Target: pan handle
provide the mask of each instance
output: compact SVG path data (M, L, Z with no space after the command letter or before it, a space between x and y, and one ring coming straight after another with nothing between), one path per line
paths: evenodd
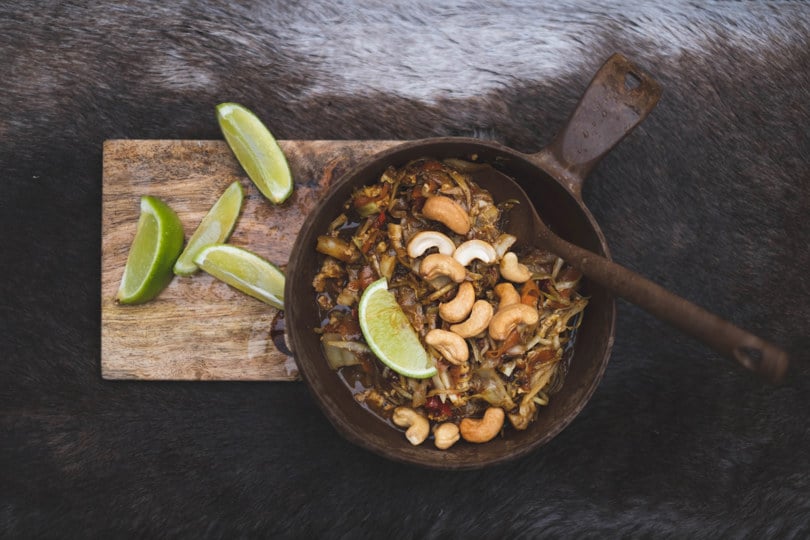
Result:
M669 291L661 286L630 270L564 240L542 225L543 245L567 261L594 282L600 283L611 292L638 306L657 318L694 337L773 383L779 383L786 374L789 364L789 357L786 351L771 343L742 329L713 313Z
M661 94L661 87L649 74L617 52L607 60L595 75L566 124L548 147L531 156L532 160L554 177L564 182L575 196L581 199L582 186L585 178L601 159L606 154L627 135L650 113L657 103Z

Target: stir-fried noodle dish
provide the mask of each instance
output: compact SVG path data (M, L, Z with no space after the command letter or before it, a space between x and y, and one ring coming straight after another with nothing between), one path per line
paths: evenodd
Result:
M555 255L537 248L519 248L516 237L504 232L508 211L515 201L494 201L490 193L476 185L469 174L481 165L461 160L422 158L398 168L388 167L377 183L357 189L316 243L323 262L312 284L323 320L319 329L326 359L358 402L383 419L405 430L406 438L414 445L430 440L442 450L462 440L473 443L485 443L510 429L525 430L562 386L572 354L573 336L588 300L578 292L581 274ZM366 289L382 279L418 338L417 347L427 363L417 375L396 367L409 359L380 359L375 341L392 342L400 338L396 331L369 339L362 328L360 301Z

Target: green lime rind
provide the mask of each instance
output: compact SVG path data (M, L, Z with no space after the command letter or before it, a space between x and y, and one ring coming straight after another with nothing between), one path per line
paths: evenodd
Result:
M184 234L182 224L176 213L163 201L153 196L143 196L140 200L140 214L134 238L130 248L121 283L115 299L122 304L141 304L154 298L168 285L173 276L172 268L183 247Z
M199 271L199 267L194 263L194 259L205 246L212 244L226 242L233 230L242 207L244 196L244 191L240 182L236 181L229 185L202 220L188 241L185 248L176 261L173 270L176 275L187 276Z
M246 294L266 303L280 310L284 310L283 294L285 282L285 275L277 266L258 255L246 249L233 245L220 243L206 246L195 256L194 263L206 273Z
M216 106L217 119L224 138L247 175L265 197L275 204L280 204L289 198L293 191L292 177L286 157L272 134L256 115L244 106L227 101Z
M404 312L397 302L395 296L387 289L387 280L383 277L368 286L361 297L358 308L359 322L363 336L374 354L386 365L401 375L419 379L429 378L436 374L437 370Z

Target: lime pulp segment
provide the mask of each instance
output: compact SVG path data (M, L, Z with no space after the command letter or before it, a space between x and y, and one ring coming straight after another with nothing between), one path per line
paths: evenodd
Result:
M170 282L172 275L172 268L183 246L183 227L177 215L163 200L150 196L143 196L140 201L140 214L134 239L131 245L121 282L116 298L121 304L136 304L145 302L157 296Z
M174 265L174 273L178 275L190 275L197 271L199 267L193 262L196 256L206 245L225 242L233 231L243 203L244 193L240 183L236 181L229 185L202 220L190 238L185 248Z
M246 249L227 244L213 244L203 248L194 260L195 264L207 273L242 292L282 310L284 309L283 296L285 277L283 273L278 267L256 254Z
M293 188L292 177L286 157L272 134L256 115L248 109L236 103L225 102L217 105L216 110L219 125L226 141L244 170L263 195L276 205L282 203L292 194Z
M373 283L366 289L361 297L358 309L360 327L366 342L377 357L390 368L402 375L414 378L428 378L438 373L404 312L397 302L395 296L387 288L387 279L381 278Z

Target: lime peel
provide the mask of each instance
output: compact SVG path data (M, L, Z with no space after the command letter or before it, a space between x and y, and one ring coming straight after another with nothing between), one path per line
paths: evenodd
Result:
M168 285L172 277L172 268L183 247L184 234L182 224L176 213L163 201L153 196L143 196L140 200L140 214L135 233L130 249L119 289L115 299L122 304L138 304L146 302L154 298Z
M420 379L432 377L438 372L436 368L404 312L397 302L393 293L388 290L386 277L383 277L369 285L362 294L358 308L358 314L361 330L367 344L380 361L401 375Z

